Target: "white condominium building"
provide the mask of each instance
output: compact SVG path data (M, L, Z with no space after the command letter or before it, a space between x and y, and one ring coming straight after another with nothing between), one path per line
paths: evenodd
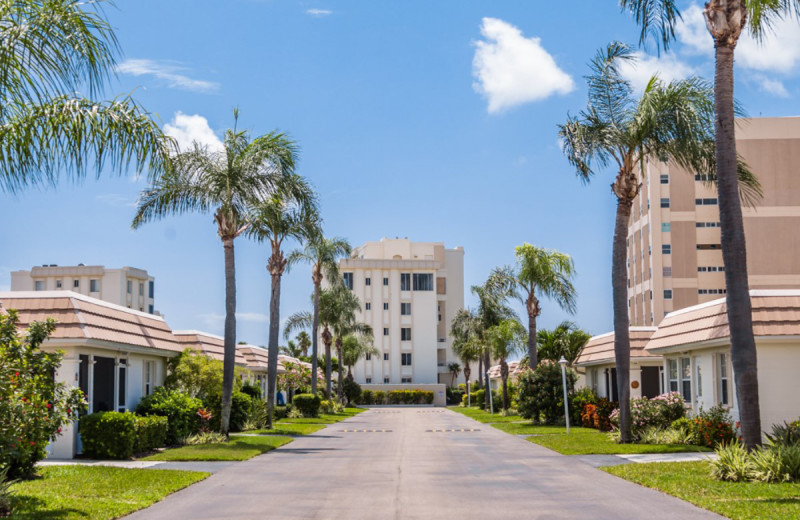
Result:
M154 299L155 286L154 279L144 270L131 267L124 267L117 269L107 269L103 266L88 266L81 264L77 266L59 266L52 264L33 268L29 271L23 270L11 272L11 291L56 291L61 290L70 291L132 309L151 314L155 314Z
M354 368L354 378L361 384L423 384L452 383L447 364L459 361L452 352L449 325L457 311L464 306L463 248L446 249L442 242L412 242L407 239L383 239L378 242L368 242L354 250L351 258L340 261L340 268L345 284L358 296L362 307L360 320L373 328L375 346L380 353L361 360Z

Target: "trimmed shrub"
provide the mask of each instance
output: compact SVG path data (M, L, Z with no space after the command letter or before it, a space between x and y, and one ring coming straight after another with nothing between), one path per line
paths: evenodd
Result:
M361 396L358 404L369 405L374 404L375 397L373 391L364 389L366 390L362 390Z
M346 399L347 403L355 403L359 400L362 393L362 389L360 385L355 381L349 378L345 378L343 382L343 392Z
M463 402L463 397L466 393L465 389L452 388L448 387L446 390L446 399L447 405L457 405Z
M414 390L393 390L388 392L387 397L388 403L393 405L402 404L412 405L417 404L432 404L434 397L434 392L416 389Z
M694 444L713 448L719 445L726 445L736 440L736 435L732 423L732 419L724 407L717 405L706 411L702 411L695 417L691 419L689 431L692 435L692 440Z
M168 427L168 421L167 417L159 416L135 416L136 436L134 446L134 453L144 453L164 446L166 442Z
M241 388L241 392L249 396L254 399L261 399L262 395L261 388L256 384L254 384L248 381L243 383Z
M584 387L577 390L573 393L569 395L569 405L572 424L582 424L583 420L582 416L584 412L585 406L590 404L596 407L598 398L593 390L589 388Z
M231 412L229 426L230 431L237 432L242 430L251 412L252 404L252 400L250 396L240 391L234 390L232 394L232 399ZM221 407L221 397L220 399L220 409ZM217 417L221 416L221 409L220 413Z
M168 390L163 387L159 387L150 395L141 400L136 409L137 414L148 416L152 415L168 417L166 443L170 445L180 444L186 438L198 432L200 424L200 418L197 414L198 409L203 408L203 403L200 399L191 397L176 390Z
M374 404L379 405L387 404L386 403L386 399L387 399L385 391L375 391L374 394Z
M274 406L274 420L279 420L287 418L290 410L290 406Z
M563 386L561 368L558 363L550 360L542 360L534 370L525 370L518 377L519 392L518 397L518 411L521 416L534 422L541 422L545 424L554 424L564 418ZM567 369L566 374L568 392L571 392L577 378L571 369Z
M327 414L331 414L335 413L335 409L334 402L329 400L321 400L319 410L320 413Z
M321 401L318 396L310 394L298 394L294 396L292 403L293 407L301 413L303 417L318 417Z
M129 459L134 453L136 438L137 428L135 415L129 412L99 412L80 417L79 427L84 454L90 458L103 459Z

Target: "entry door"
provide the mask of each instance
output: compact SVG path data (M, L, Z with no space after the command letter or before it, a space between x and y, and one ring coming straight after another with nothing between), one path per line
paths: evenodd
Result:
M107 411L115 411L115 404L114 400L115 396L115 359L106 357L94 356L94 362L93 394L92 396L94 412Z

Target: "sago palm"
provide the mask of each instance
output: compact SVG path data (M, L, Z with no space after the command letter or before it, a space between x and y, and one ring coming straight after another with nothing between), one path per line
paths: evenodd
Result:
M293 174L296 151L295 144L284 133L272 132L251 140L248 132L239 130L235 127L226 131L222 151L213 151L195 142L190 150L182 152L172 158L167 169L140 197L133 227L137 228L145 223L168 215L192 212L208 213L213 212L218 234L223 244L225 273L225 310L222 402L220 424L222 434L228 434L234 375L236 335L236 295L234 241L247 227L246 214L258 198L268 198ZM234 119L238 122L238 113L234 111Z
M539 359L547 359L558 362L563 356L571 366L572 365L591 336L591 335L581 329L574 323L570 321L564 321L552 330L541 329L537 331L537 346Z
M499 360L502 385L503 403L503 409L507 410L509 406L507 380L508 382L509 371L507 361L509 357L522 351L527 343L527 335L524 327L518 320L512 319L505 319L498 324L491 327L487 330L486 334L489 346L493 357Z
M109 101L96 101L113 69L119 48L114 33L103 12L103 1L89 2L74 0L0 1L0 142L0 191L15 193L29 185L55 184L62 171L72 178L82 178L90 171L100 173L108 166L121 173L132 166L139 173L146 168L152 179L160 173L168 156L167 141L151 116L130 97L122 96ZM80 96L81 91L86 91L89 97Z
M746 246L737 172L738 157L735 138L735 110L733 72L735 48L743 30L748 30L759 40L770 30L775 21L785 17L800 17L800 0L709 0L705 5L704 16L715 50L714 117L716 175L721 231L721 248L725 269L727 314L730 331L731 353L743 441L750 449L760 444L762 432L760 417L757 358L752 322L752 313L747 272ZM623 8L630 9L641 27L641 39L645 40L651 34L656 34L666 48L671 41L680 15L676 0L620 0ZM670 12L672 16L658 16Z

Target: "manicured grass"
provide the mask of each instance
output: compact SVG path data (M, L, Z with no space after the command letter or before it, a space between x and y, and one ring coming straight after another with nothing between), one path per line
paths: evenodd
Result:
M657 445L645 444L619 444L609 439L607 434L594 430L577 432L566 435L565 428L561 427L561 434L540 435L528 437L527 440L566 455L607 454L630 454L686 452L699 451L709 451L708 449L682 444Z
M525 419L517 415L511 416L503 416L499 413L491 414L482 409L471 407L449 406L448 409L461 414L465 415L482 423L516 422L525 421Z
M325 424L290 423L280 422L276 422L273 429L254 430L245 432L251 434L288 435L307 435L318 431L325 428Z
M151 505L172 493L207 477L210 473L184 471L132 469L72 465L43 467L38 470L42 478L16 483L13 487L13 513L9 519L56 519L60 520L87 519L100 520L118 518Z
M522 434L533 435L556 434L566 434L566 428L562 426L534 425L529 422L523 423L496 423L491 425L495 428L508 433L518 435ZM597 430L581 427L571 427L569 435L583 433L593 433Z
M237 436L233 435L228 442L216 444L190 445L168 449L140 460L175 461L235 461L246 460L258 455L265 453L293 441L291 437L273 435L255 436Z
M680 462L669 463L631 464L601 468L610 473L642 485L670 494L701 507L736 520L756 520L760 519L781 520L792 520L800 518L800 483L767 484L763 483L737 483L717 481L710 477L708 462Z
M354 416L367 410L366 409L356 408L347 408L342 412L334 414L320 414L320 416L315 418L290 418L282 419L275 424L331 424L336 423Z

